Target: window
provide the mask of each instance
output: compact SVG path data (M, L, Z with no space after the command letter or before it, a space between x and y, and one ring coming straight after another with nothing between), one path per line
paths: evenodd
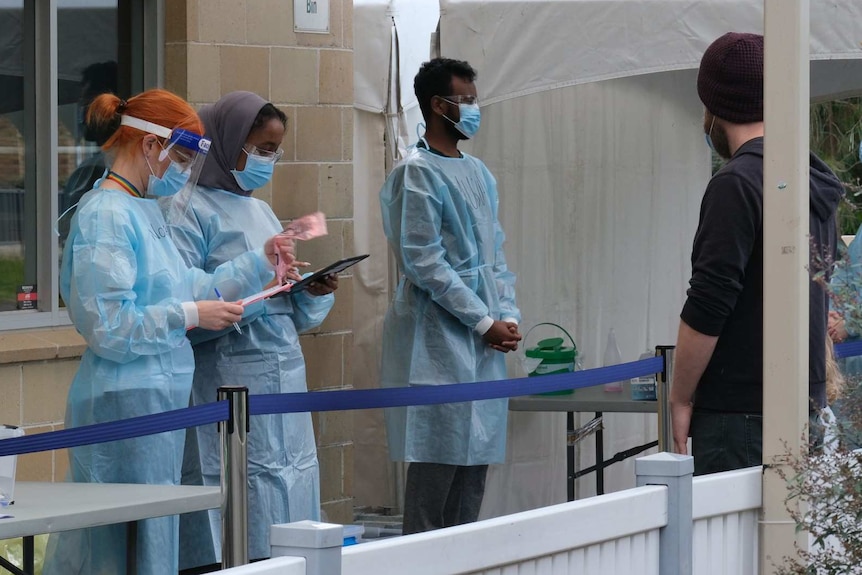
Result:
M107 90L126 98L148 87L159 85L160 0L0 0L0 330L69 324L59 293L58 264L70 217L60 218L92 185L106 167L99 146L82 122L90 99Z

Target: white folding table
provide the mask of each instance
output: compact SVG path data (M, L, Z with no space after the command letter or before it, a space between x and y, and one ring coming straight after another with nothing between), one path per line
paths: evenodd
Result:
M33 536L42 534L121 523L127 523L127 557L128 573L135 573L135 552L136 524L139 520L218 508L221 503L221 487L132 484L19 482L15 486L15 503L0 511L13 517L0 520L0 540L20 537L24 538L24 573L33 574ZM22 573L0 556L0 567L17 574Z

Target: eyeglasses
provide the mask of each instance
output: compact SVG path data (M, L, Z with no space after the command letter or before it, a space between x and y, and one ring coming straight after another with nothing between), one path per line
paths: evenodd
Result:
M180 150L178 145L170 144L166 147L162 146L162 151L160 155L160 160L164 160L165 157L169 157L173 161L185 168L191 165L191 164L194 159L194 155L190 153Z
M255 156L272 163L276 163L280 160L284 153L284 150L280 148L275 151L272 151L259 148L251 144L247 144L243 147L243 151L250 156Z
M192 162L194 158L192 154L189 154L179 150L174 149L170 153L175 156L173 159L178 163L184 167L189 166Z
M478 97L471 95L451 95L449 96L438 96L442 99L448 102L456 105L461 104L466 104L471 105L479 103Z

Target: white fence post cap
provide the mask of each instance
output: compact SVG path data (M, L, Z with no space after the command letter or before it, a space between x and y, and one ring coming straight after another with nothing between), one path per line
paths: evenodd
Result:
M315 549L338 547L343 546L343 526L339 524L332 524L306 520L285 524L271 525L271 545L276 546Z
M694 469L693 464L693 457L686 455L682 455L665 452L655 454L639 458L635 462L636 475L643 476L655 476L678 477L693 474Z

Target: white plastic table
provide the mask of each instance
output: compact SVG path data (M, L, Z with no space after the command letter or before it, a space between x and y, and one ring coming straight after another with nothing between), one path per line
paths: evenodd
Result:
M127 552L129 573L134 573L134 545L138 520L218 508L221 503L221 489L217 487L130 484L17 482L14 491L15 501L13 505L0 509L0 513L11 514L12 518L0 519L0 539L24 537L24 573L33 573L33 535L122 523L127 523ZM13 570L0 556L0 567L17 574L21 570Z

